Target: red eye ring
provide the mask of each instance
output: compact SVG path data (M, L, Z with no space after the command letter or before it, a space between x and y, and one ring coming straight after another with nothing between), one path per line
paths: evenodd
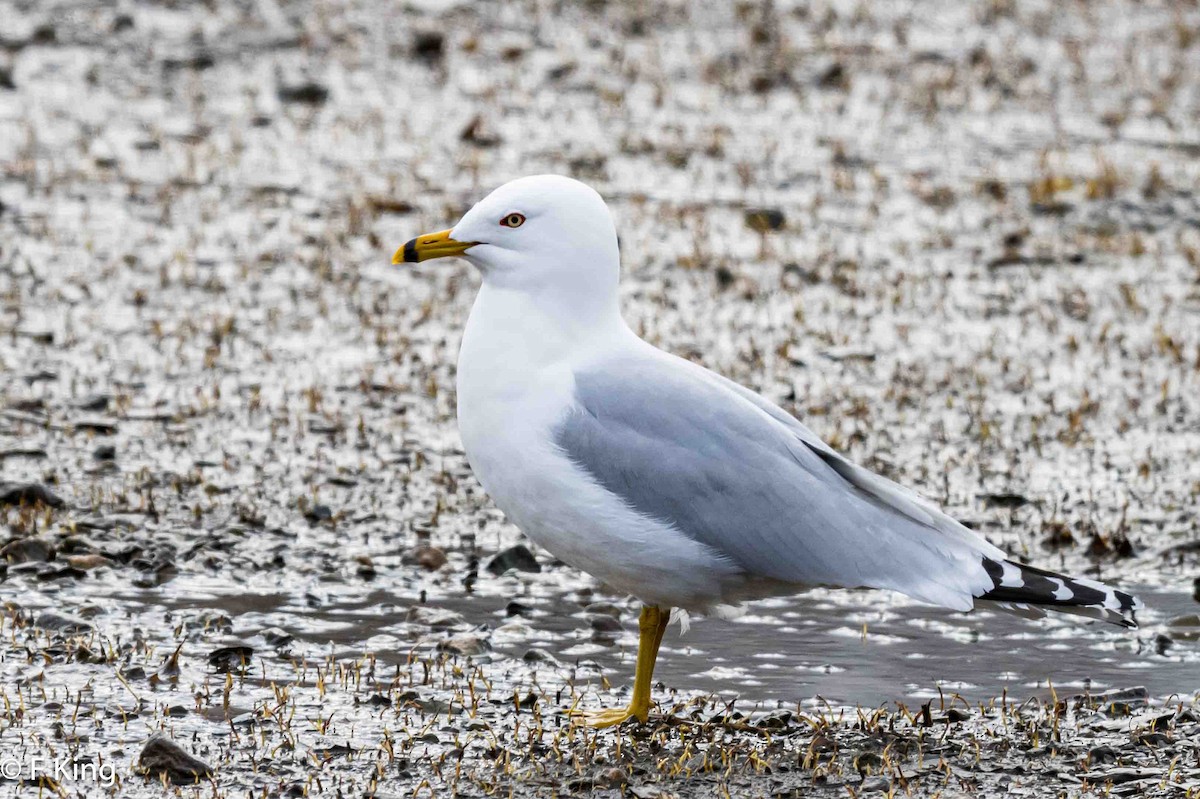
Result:
M513 228L519 227L526 221L526 217L519 213L515 212L508 214L500 220L499 224L506 227Z

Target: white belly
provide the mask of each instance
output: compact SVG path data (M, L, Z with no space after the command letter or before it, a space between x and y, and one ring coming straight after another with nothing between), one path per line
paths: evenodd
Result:
M741 583L730 563L662 522L639 515L589 477L554 444L554 429L573 404L574 382L572 364L560 356L555 343L538 338L540 324L523 309L509 309L502 338L488 316L501 305L492 297L483 313L478 300L465 333L458 366L458 420L464 448L475 475L499 508L531 539L563 561L590 574L620 592L632 594L646 603L700 610L722 602L722 596ZM529 319L528 340L514 341L513 318Z

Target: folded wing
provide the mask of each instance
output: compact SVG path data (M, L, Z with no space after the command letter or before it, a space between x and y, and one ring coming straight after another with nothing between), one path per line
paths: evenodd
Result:
M977 596L997 601L1008 610L1028 611L1016 605L1037 602L1030 592L996 594L1005 554L912 492L843 458L798 421L759 395L684 360L650 349L644 353L598 363L575 373L575 405L556 427L556 442L572 460L634 510L668 524L691 539L711 547L747 574L796 584L884 588L959 610L971 609Z

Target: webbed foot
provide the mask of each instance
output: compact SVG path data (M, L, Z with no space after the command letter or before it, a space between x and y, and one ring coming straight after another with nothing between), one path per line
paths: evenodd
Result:
M603 709L592 711L572 711L572 722L596 729L601 729L619 725L630 719L635 719L644 724L648 717L648 707L639 714L632 706L627 707Z

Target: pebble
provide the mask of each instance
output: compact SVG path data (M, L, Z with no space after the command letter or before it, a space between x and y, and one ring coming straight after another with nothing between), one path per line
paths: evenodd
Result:
M608 602L593 602L586 605L583 609L590 614L600 614L607 615L615 619L619 619L623 614L623 609L618 605Z
M865 778L859 786L860 793L870 793L888 791L891 785L891 781L888 777L880 776Z
M620 621L607 614L590 614L588 618L589 624L593 632L612 633L623 631L623 627Z
M778 231L786 225L786 217L781 210L773 208L758 208L756 209L746 209L744 216L744 220L747 227L757 232Z
M54 508L60 507L64 504L62 499L45 486L38 483L23 483L1 482L0 487L0 505L42 504Z
M10 563L42 562L55 559L55 549L48 541L39 537L28 537L12 541L0 548L0 559Z
M463 633L438 641L437 650L461 656L473 656L482 654L490 651L491 647L487 639L472 633Z
M254 652L252 646L242 643L224 646L212 651L208 656L208 663L218 673L243 671L250 665Z
M192 755L161 732L152 736L145 745L138 759L138 767L141 772L153 776L164 774L174 783L187 784L195 783L214 774L213 770L208 764Z
M438 547L426 545L420 545L405 553L402 557L402 563L409 565L416 565L428 571L436 571L445 565L448 561L446 553Z
M445 38L441 31L433 30L418 30L413 33L412 40L412 51L415 56L426 61L436 61L443 58Z
M71 568L87 571L90 570L105 567L112 566L113 562L102 555L95 553L88 553L84 554L67 556L66 561Z
M277 90L277 96L283 103L294 103L312 105L320 105L326 102L329 96L329 91L325 86L310 80L288 85L280 85Z
M55 631L72 635L90 633L93 629L91 624L79 618L72 616L51 611L44 611L36 617L35 625L41 629Z
M332 520L334 514L329 506L322 504L317 504L304 513L305 519L314 524Z
M465 623L461 614L446 609L420 605L408 609L404 616L404 620L411 623L427 626L435 630L448 629Z
M541 571L541 567L532 552L524 544L518 544L502 551L487 561L485 568L492 574L498 576L503 574L510 570L537 573Z

